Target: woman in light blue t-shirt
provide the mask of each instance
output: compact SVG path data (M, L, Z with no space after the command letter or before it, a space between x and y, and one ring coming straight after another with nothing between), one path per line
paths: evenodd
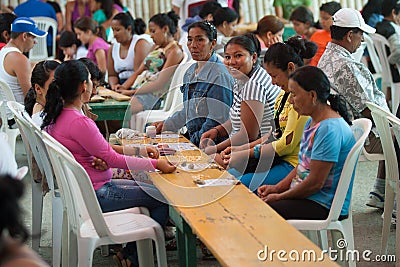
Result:
M308 66L298 69L290 76L289 89L291 96L289 100L299 115L306 115L311 117L306 124L301 140L297 166L279 183L275 185L264 185L258 188L258 195L285 219L326 219L334 197L344 163L348 154L356 142L349 126L350 122L348 113L341 96L330 94L330 84L328 78L319 68ZM341 212L341 216L347 217L352 189L353 177Z

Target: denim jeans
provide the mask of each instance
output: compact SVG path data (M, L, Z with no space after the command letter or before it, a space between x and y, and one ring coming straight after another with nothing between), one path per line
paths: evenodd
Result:
M164 228L168 219L168 205L166 200L156 188L152 185L124 179L112 179L111 181L105 184L96 191L96 195L103 212L107 212L125 209L135 207L146 207L150 213L150 217L156 221ZM129 259L132 263L132 266L137 266L138 262L136 246L136 242L131 242L126 245L121 252L125 258Z
M150 217L159 223L164 228L168 218L168 207L167 202L158 190L152 185L144 183L140 183L133 180L119 179L113 179L104 185L95 192L103 212L107 212L125 209L135 207L144 207L148 209L150 213Z
M246 186L252 191L256 193L258 187L262 185L274 185L278 183L282 180L292 171L294 167L289 163L285 161L281 160L278 164L273 165L270 170L266 172L256 173L249 173L242 175L238 170L234 169L229 169L228 172L236 177Z

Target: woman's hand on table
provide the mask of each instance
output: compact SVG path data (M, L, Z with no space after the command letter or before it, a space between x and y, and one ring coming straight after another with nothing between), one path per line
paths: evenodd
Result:
M92 165L95 169L103 171L109 169L108 165L107 164L104 160L100 159L101 158L94 157L92 163Z
M228 151L231 153L227 154L224 149L223 153L224 151L223 155L221 152L221 156L225 164L229 166L229 168L234 168L240 171L240 170L244 170L247 165L247 163L249 159L249 152L248 150L234 151Z
M158 121L151 124L151 125L156 127L156 133L159 134L163 131L164 121Z
M131 96L135 95L136 90L133 90L119 89L114 90L119 93L127 96Z
M117 90L119 86L122 86L119 84L114 84L110 85L111 90L116 91Z
M158 159L160 154L158 149L152 146L145 146L147 147L142 147L140 150L140 155L143 157L148 157L154 159Z
M218 130L215 128L211 128L211 129L203 133L200 139L200 148L205 148L207 147L215 144L214 140L218 137Z
M164 173L171 173L175 171L176 170L176 166L173 165L173 164L166 160L162 159L158 159L157 162L156 168Z

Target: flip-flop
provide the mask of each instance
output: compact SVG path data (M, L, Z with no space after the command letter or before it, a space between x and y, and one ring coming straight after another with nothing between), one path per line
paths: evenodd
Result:
M120 259L117 255L113 255L113 259L115 263L118 267L127 267L127 263L125 259Z

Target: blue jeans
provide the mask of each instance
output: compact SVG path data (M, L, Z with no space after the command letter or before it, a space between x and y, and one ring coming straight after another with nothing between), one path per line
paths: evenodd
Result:
M278 183L286 177L294 168L291 164L285 161L280 160L277 164L273 165L270 170L266 172L254 173L248 173L243 175L237 170L233 168L228 170L228 172L236 177L246 186L252 191L256 193L258 187L262 185L274 185Z
M119 179L113 179L104 185L95 192L103 212L107 212L125 209L135 207L144 207L148 209L150 213L150 217L159 223L163 228L168 220L168 203L158 190L152 185L144 183L140 183L133 180Z
M96 195L103 212L107 212L125 209L135 207L146 207L150 213L150 217L156 221L164 228L168 219L168 212L169 208L166 200L154 186L149 184L137 182L133 180L119 179L113 179L104 185L96 191ZM136 246L136 242L129 242L123 249L121 252L125 258L127 258L132 262L132 266L137 266L138 262Z

